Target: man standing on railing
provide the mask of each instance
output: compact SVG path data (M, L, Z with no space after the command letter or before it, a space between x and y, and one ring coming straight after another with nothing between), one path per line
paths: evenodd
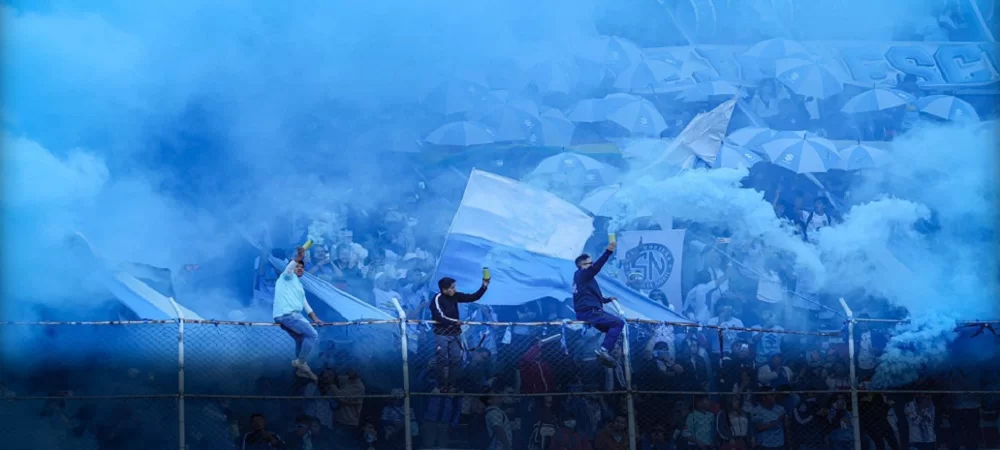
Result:
M452 386L452 382L457 381L457 372L462 362L461 323L459 316L458 304L475 302L482 298L488 287L490 279L484 276L481 287L473 294L460 293L456 289L456 280L446 277L439 280L438 284L440 292L434 295L431 306L432 319L436 322L434 326L437 379L438 385L443 389Z
M588 254L583 254L576 258L575 263L578 269L574 274L573 291L573 304L578 320L585 322L602 332L607 333L600 348L596 352L598 358L603 365L612 368L617 366L615 359L611 354L612 349L616 346L624 326L624 322L619 318L604 311L602 305L617 300L613 297L605 298L595 278L616 249L617 243L612 241L595 263Z
M299 278L304 274L304 260L305 251L304 247L298 247L296 256L290 261L276 283L273 307L273 315L275 322L295 340L297 358L292 361L292 366L297 369L296 374L301 377L317 380L316 376L308 366L307 360L318 339L318 332L302 314L303 309L307 312L313 324L319 325L323 322L316 316L306 299L304 288Z

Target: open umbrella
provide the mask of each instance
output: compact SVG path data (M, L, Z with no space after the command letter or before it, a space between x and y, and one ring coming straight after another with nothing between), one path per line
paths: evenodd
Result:
M539 93L546 94L569 94L573 89L576 83L574 75L578 69L571 62L557 61L545 61L534 66L527 71L526 78L524 85L533 84L538 87Z
M589 123L607 120L607 108L602 99L584 99L573 105L567 113L567 117L574 122L582 122Z
M795 57L808 57L811 53L806 47L796 41L780 38L766 40L759 42L746 51L744 55L748 57L766 60L777 60L782 58Z
M667 127L665 121L653 103L647 100L636 97L635 99L621 102L615 99L605 98L605 102L611 110L607 115L607 119L621 126L630 133L653 137L658 137Z
M790 170L798 174L827 172L830 169L839 168L840 162L840 157L836 153L830 154L820 147L815 147L804 143L799 145L791 147L772 160L773 164Z
M572 140L576 127L562 112L556 109L548 108L543 108L540 114L540 129L535 130L528 138L528 142L533 145L537 145L559 147L565 147L571 145Z
M498 142L516 141L525 140L536 130L540 124L539 114L537 105L532 101L527 99L508 96L503 103L477 118L478 121L490 127L494 132L494 139Z
M889 109L908 104L914 100L913 96L905 92L893 89L875 88L864 92L848 100L842 108L842 111L848 114L878 111Z
M828 169L833 167L830 163L834 162L839 159L836 146L835 144L827 139L819 137L807 135L800 136L794 135L787 135L783 137L781 135L773 141L763 144L762 148L773 163L783 154L790 151L797 152L802 148L807 148L815 150L815 152L823 157L824 162L828 163Z
M588 180L601 185L614 183L619 175L618 169L589 157L571 152L565 152L543 159L528 176L541 176L562 174L568 172L584 172Z
M487 96L488 88L484 82L472 81L466 79L454 78L439 85L427 95L423 103L429 110L442 114L447 115L471 111Z
M691 102L699 102L708 101L714 97L731 97L741 92L740 86L726 81L717 80L700 82L689 88L680 92L679 97L684 100Z
M663 61L643 59L636 64L629 67L620 73L615 79L614 88L622 90L630 90L641 89L656 85L664 81L671 79L679 79L678 72L673 66Z
M735 145L753 150L759 149L762 145L775 139L777 132L769 128L757 127L750 126L736 130L728 134L725 139Z
M920 112L937 117L941 119L953 121L963 121L976 122L980 120L977 112L973 106L967 102L953 96L945 95L933 95L917 99L915 105Z
M425 139L428 143L437 145L450 146L468 146L486 144L495 142L494 131L482 124L466 121L459 121L446 124L432 131Z
M784 58L776 61L776 78L796 94L823 99L836 95L843 91L843 84L838 77L821 64L809 60L797 58Z
M630 202L620 196L621 188L621 184L614 184L597 188L587 194L578 204L583 209L596 216L619 218L624 218L630 216L635 217L650 216L650 212L642 209L635 211L629 211L634 208Z
M602 36L592 40L585 41L586 46L581 56L586 59L612 68L617 71L621 71L639 62L642 58L642 51L640 47L634 43L626 39L615 36Z
M739 169L744 168L748 169L758 163L765 160L751 150L724 143L720 148L712 165L713 168L732 168Z
M859 143L844 148L839 151L841 162L838 168L844 170L855 170L872 169L884 166L889 160L889 156L887 152L878 148Z

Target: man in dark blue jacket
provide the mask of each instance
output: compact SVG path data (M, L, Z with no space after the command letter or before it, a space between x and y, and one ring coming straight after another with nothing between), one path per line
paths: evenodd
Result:
M613 368L618 365L611 353L616 345L624 327L624 322L619 318L602 310L604 304L616 300L614 297L604 297L599 285L595 278L615 250L618 243L612 241L596 262L592 262L589 255L583 254L576 258L575 262L578 269L574 274L573 293L574 308L578 320L585 322L602 332L607 333L600 348L596 352L598 358L603 365Z

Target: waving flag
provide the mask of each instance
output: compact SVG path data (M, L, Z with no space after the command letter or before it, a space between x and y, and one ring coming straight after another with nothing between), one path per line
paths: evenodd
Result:
M575 206L549 193L510 179L475 169L470 176L462 201L454 218L434 278L450 277L455 279L459 290L468 292L477 289L481 282L481 266L489 267L492 279L489 291L480 302L488 305L505 306L519 305L544 297L563 299L571 295L572 277L575 270L573 259L583 252L584 245L593 232L592 218ZM676 320L677 316L602 272L599 280L606 295L617 297L629 316L662 320Z

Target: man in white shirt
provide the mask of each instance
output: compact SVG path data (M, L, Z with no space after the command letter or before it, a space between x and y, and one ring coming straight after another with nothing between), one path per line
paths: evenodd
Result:
M814 210L809 212L802 211L802 222L806 239L812 242L816 242L816 235L819 229L829 226L831 222L829 217L826 213L825 209L827 205L827 199L824 197L817 197L814 202Z
M318 325L323 323L315 314L306 299L304 288L299 278L304 275L304 248L298 247L296 256L288 264L276 283L273 307L273 318L295 341L297 358L292 361L292 366L297 369L296 374L301 377L309 378L315 381L317 378L307 364L307 360L318 339L318 332L302 314L304 309L314 324Z

